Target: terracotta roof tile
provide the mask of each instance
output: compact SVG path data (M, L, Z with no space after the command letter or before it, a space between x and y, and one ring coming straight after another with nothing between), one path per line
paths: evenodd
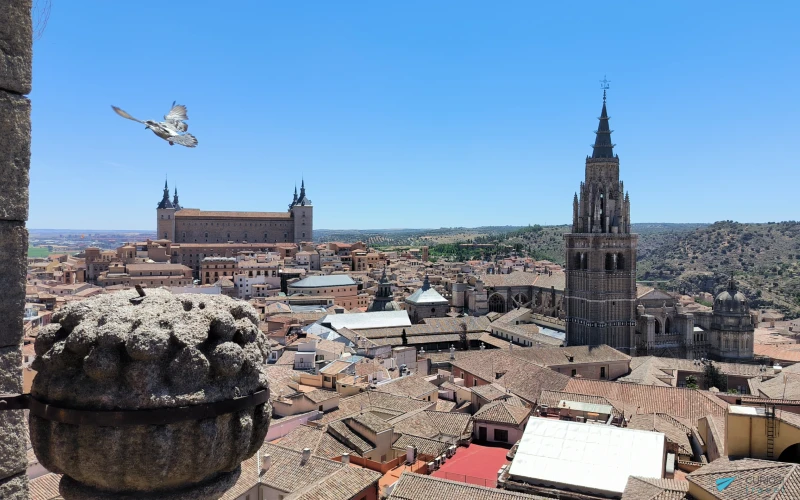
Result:
M372 485L376 484L381 477L381 473L364 468L351 466L345 466L338 471L310 486L287 497L286 500L340 500L354 498Z
M61 500L62 498L59 492L59 484L62 474L48 473L29 481L30 493L31 500Z
M800 498L800 465L778 462L745 458L737 460L732 460L727 457L722 457L687 475L688 481L709 493L713 497L721 499L738 499L752 497L753 493L749 489L753 483L762 484L766 478L776 481L781 487L778 492L761 497L773 500L786 500ZM716 479L735 477L728 487L721 491L717 488Z
M390 500L466 500L521 500L525 499L546 500L542 497L513 492L506 490L486 487L442 479L436 477L404 472L395 485L389 497Z
M622 407L627 415L639 413L664 413L680 418L689 419L693 421L709 414L724 417L728 404L707 391L670 387L647 386L635 384L571 378L566 385L565 391L575 393L600 396L605 398L617 407Z
M515 356L509 352L497 350L487 350L475 355L452 361L453 373L459 377L461 372L469 373L489 383L496 382L527 401L532 403L536 401L543 389L552 390L563 390L571 379L567 376Z
M503 401L495 401L482 406L473 416L474 421L479 421L512 425L517 426L521 425L530 416L530 409L511 405Z
M661 479L630 476L622 496L622 500L682 500L688 498L688 491L689 485L688 481L671 479Z

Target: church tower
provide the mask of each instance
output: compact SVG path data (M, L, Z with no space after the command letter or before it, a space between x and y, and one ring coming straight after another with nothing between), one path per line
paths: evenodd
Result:
M294 223L294 243L307 242L313 241L313 207L310 199L306 195L304 180L301 180L301 188L299 196L295 193L295 198L290 206L289 210L292 215Z
M157 206L157 230L156 239L167 239L175 242L175 217L176 207L170 200L170 194L166 179L162 199ZM177 191L174 198L177 205Z
M627 354L635 355L634 339L636 322L636 260L638 235L631 233L629 198L619 178L619 158L614 153L606 105L607 83L604 79L603 104L592 155L586 158L585 179L573 200L573 213L572 232L565 234L566 258L564 302L566 310L566 345L593 345L607 344Z

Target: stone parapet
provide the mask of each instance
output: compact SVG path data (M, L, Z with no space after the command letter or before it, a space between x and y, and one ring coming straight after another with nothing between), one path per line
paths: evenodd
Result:
M24 307L27 246L28 238L25 224L28 214L28 197L30 154L30 101L23 95L31 92L32 56L32 0L0 0L0 178L2 182L0 192L0 394L18 394L22 391L21 372L21 341L23 333L22 322ZM29 499L25 449L25 423L22 410L0 411L0 497L6 500Z
M27 94L31 92L32 72L32 23L31 14L32 4L31 0L0 0L0 89L20 94Z
M0 220L23 221L28 218L28 197L31 133L31 124L30 120L31 104L27 97L5 91L0 91L0 177L4 186L0 193Z

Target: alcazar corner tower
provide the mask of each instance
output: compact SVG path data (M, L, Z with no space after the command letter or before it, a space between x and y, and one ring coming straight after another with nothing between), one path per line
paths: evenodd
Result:
M585 345L592 346L606 344L633 356L636 321L636 278L637 234L631 234L630 202L619 176L619 157L614 154L606 105L606 94L604 89L602 110L591 157L586 157L585 178L573 200L573 219L571 232L564 235L566 246L566 279L564 297L566 320L566 340L568 345Z
M303 180L299 195L295 186L294 197L286 212L260 212L206 211L180 206L176 187L172 201L167 183L165 182L163 196L157 207L157 238L179 243L297 243L313 241L313 208L311 200L307 198Z

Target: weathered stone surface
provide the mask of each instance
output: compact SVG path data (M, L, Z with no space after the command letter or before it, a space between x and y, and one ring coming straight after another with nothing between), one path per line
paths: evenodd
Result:
M236 483L241 473L240 467L233 471L221 474L208 481L183 489L172 491L161 491L154 494L107 492L86 486L73 480L67 476L63 476L59 486L60 493L65 499L96 500L217 500Z
M28 201L31 131L30 113L31 109L30 101L25 97L0 90L0 176L3 180L3 188L0 192L0 219L5 220L23 221L28 219ZM0 54L2 54L2 43L0 39ZM3 0L0 0L0 11L2 7Z
M26 259L27 255L28 235L23 222L0 221L0 347L15 346L20 343L23 332L22 326L25 300L25 281L27 265ZM0 151L3 147L0 143ZM0 199L0 204L4 203Z
M0 0L0 88L23 94L31 93L32 60L32 20L31 16L32 0Z
M0 348L0 394L17 394L21 393L22 387L22 357L20 345L16 345Z
M0 497L4 500L29 500L28 487L28 479L27 474L23 471L22 473L5 479L0 479Z
M20 394L22 389L22 376L21 369L22 359L20 346L0 348L0 394ZM26 469L27 463L24 439L0 439L0 479L12 476ZM13 411L0 411L0 432L5 436L23 436L25 432L24 412L20 410ZM1 494L0 498L5 498Z
M31 392L35 398L66 408L110 410L114 409L133 410L182 406L219 401L250 394L267 388L265 338L256 325L257 315L250 305L222 296L178 295L155 289L140 300L134 291L103 295L66 306L52 317L60 326L50 326L36 342L38 373ZM64 425L32 416L30 420L32 442L40 462L50 471L66 474L61 489L72 491L94 492L92 497L76 492L74 498L104 498L135 493L164 498L191 485L205 483L210 488L228 476L222 473L237 471L241 462L255 453L266 435L271 409L269 403L215 418L164 425L109 427ZM219 325L226 325L221 335ZM204 497L196 492L192 498Z

